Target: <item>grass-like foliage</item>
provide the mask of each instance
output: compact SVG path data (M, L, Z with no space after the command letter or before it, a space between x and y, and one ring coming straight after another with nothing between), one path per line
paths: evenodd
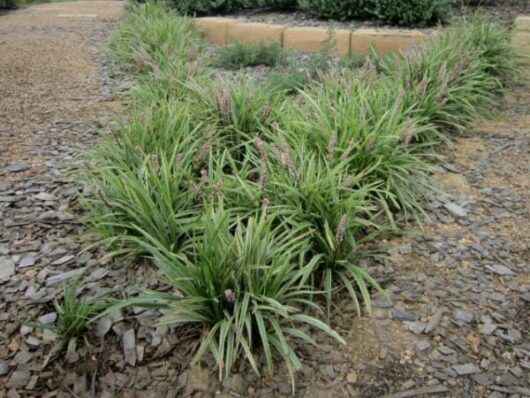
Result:
M234 43L226 47L218 47L214 62L214 66L227 69L238 69L244 67L250 67L262 65L272 67L278 66L285 62L286 55L280 45L276 43L268 44L264 43L256 46L238 43Z
M271 375L277 358L284 361L292 377L301 364L292 338L314 344L309 330L317 328L341 340L325 323L319 321L318 295L324 295L328 316L339 291L347 292L356 311L370 310L370 293L380 285L359 262L367 256L362 243L371 242L382 232L398 229L403 220L421 219L426 196L435 192L429 175L438 144L448 139L450 132L467 128L481 115L492 109L496 98L515 71L509 32L490 20L479 16L446 30L415 50L387 57L374 54L337 63L331 54L332 38L323 44L326 50L307 59L292 58L282 67L293 72L284 77L272 76L265 82L245 76L236 81L215 78L201 52L205 45L199 32L194 31L189 20L155 2L128 7L128 16L112 40L112 51L117 64L135 73L138 82L131 92L127 124L112 132L88 157L86 176L93 190L87 202L89 223L115 254L134 254L150 258L175 291L171 293L147 292L118 305L140 304L164 308L161 323L197 325L204 332L196 361L211 353L223 378L229 376L237 360L245 359L256 372L264 365ZM224 67L279 63L280 48L236 46L223 50Z
M276 220L274 216L261 215L243 220L234 217L219 204L205 212L200 229L188 242L181 256L169 251L154 237L145 241L146 248L153 253L157 264L170 284L185 297L181 298L166 294L152 292L133 299L134 304L153 306L162 304L167 310L159 320L160 324L195 324L204 327L204 336L194 360L199 361L207 351L216 359L220 377L229 376L236 360L243 356L259 375L259 367L256 352L263 353L269 375L273 375L275 357L281 358L285 363L294 383L294 372L302 366L291 340L296 339L316 345L315 341L300 327L304 325L319 329L342 342L341 338L324 323L306 313L307 308L319 309L310 299L313 293L308 283L319 260L318 256L311 258L306 255L308 247L307 235L300 229Z
M58 340L45 360L44 367L55 357L65 349L70 354L75 353L78 339L86 333L89 323L113 304L110 300L109 293L90 298L86 298L78 297L78 289L84 273L80 275L66 285L63 294L62 302L54 301L54 306L58 317L55 325L47 325L36 323L31 325L38 328L51 330L58 336Z
M380 79L370 73L359 75L348 75L338 78L328 78L319 86L307 92L302 93L303 105L297 104L283 111L283 134L294 148L301 142L317 151L329 163L337 165L353 177L352 189L362 189L367 186L371 186L369 196L374 204L385 214L390 222L394 224L393 214L397 209L418 216L422 209L421 197L430 191L426 175L430 167L427 161L431 153L427 145L410 145L415 138L430 131L432 127L425 119L414 117L414 113L406 111L402 98L404 94L399 92L391 81Z
M510 32L490 19L482 16L475 16L470 20L461 23L416 50L403 55L376 60L378 68L391 79L403 96L405 106L437 127L429 138L423 134L423 139L443 140L447 130L461 130L468 127L482 114L492 109L503 86L503 79L511 79L515 70L513 50L510 44Z
M112 38L110 44L111 56L118 64L136 72L150 72L156 77L161 74L162 70L178 64L183 68L194 62L201 56L204 44L200 32L194 28L190 19L180 16L174 11L165 6L163 2L147 2L141 4L131 3L127 5L128 11L126 17Z
M96 196L86 202L91 212L90 219L95 230L117 254L139 253L142 249L134 238L146 234L154 236L169 249L177 248L187 230L186 226L198 216L204 192L205 178L211 147L211 138L207 130L199 124L193 125L189 107L175 99L142 111L136 109L131 112L128 125L105 139L98 149L90 155L91 166L87 177L92 181Z
M331 148L324 157L317 151L309 149L304 137L300 136L296 145L266 145L256 136L255 143L259 157L257 166L260 176L255 183L244 182L240 189L235 189L241 203L241 191L248 195L248 203L259 203L273 214L278 214L291 222L306 229L310 234L310 250L313 255L320 257L313 279L313 287L325 292L328 309L328 314L332 301L332 295L337 287L346 287L359 314L361 310L357 293L361 291L361 297L370 313L370 299L369 288L379 288L378 284L356 262L359 256L358 245L366 236L366 230L378 228L371 220L373 213L377 208L370 203L369 196L372 191L377 188L377 184L357 184L365 177L360 173L356 175L349 174L346 166L351 160L351 154L342 153L336 161L332 159L335 148Z

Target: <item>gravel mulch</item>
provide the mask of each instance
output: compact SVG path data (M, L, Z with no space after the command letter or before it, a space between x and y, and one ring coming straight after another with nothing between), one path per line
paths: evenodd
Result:
M102 319L75 355L59 358L44 369L40 368L55 336L26 325L30 321L56 322L52 299L60 297L64 283L88 267L83 291L88 295L114 288L138 285L156 287L159 281L148 264L132 264L126 259L108 261L101 250L84 250L91 241L80 224L79 192L85 188L82 182L73 181L67 170L76 164L80 150L97 143L98 131L120 113L119 90L130 85L126 80L112 83L104 55L106 40L116 24L122 2L83 1L72 3L54 3L20 10L0 16L0 220L0 397L40 396L45 397L184 397L289 397L292 390L283 368L273 377L259 379L243 366L222 386L210 362L199 368L188 365L199 340L192 330L152 326L154 312L138 309ZM457 136L437 174L437 180L453 194L431 203L423 230L414 228L402 236L382 242L389 254L387 259L367 264L386 282L391 301L377 296L372 317L357 318L347 305L339 303L332 321L348 342L342 347L324 337L318 337L319 348L299 347L305 366L299 374L296 396L307 398L340 397L530 397L530 309L530 208L527 201L530 188L530 84L522 84L511 89L503 113L494 121L482 123L474 130Z

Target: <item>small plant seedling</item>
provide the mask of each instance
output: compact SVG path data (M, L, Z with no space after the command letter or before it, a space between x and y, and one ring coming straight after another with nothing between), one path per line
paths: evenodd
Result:
M76 350L78 338L83 337L87 329L89 323L98 315L111 305L109 298L110 292L90 298L81 298L77 296L78 288L82 279L84 272L76 278L67 284L64 289L62 302L54 301L54 306L58 316L56 325L45 325L41 323L35 323L31 326L42 329L48 329L58 335L58 342L53 346L44 363L43 368L60 353L65 349L68 355L73 354Z

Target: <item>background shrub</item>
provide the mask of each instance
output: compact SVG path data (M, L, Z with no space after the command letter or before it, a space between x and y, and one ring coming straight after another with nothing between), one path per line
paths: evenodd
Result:
M371 16L374 5L373 0L299 0L299 4L301 8L319 17L336 19L340 20L344 20L356 18L366 18Z
M450 10L450 4L448 0L376 0L375 14L384 21L388 23L405 26L425 26L447 21Z
M179 12L186 15L209 15L230 12L241 8L241 4L240 0L170 0L172 6Z
M0 9L12 9L17 7L17 0L0 0Z
M284 9L291 9L297 7L297 0L240 0L240 4L245 8L263 8Z

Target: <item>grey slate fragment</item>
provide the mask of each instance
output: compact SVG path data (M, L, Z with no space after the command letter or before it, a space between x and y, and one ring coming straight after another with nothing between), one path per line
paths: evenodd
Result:
M408 311L394 310L392 313L392 317L395 319L402 321L416 321L420 319L420 315L415 313L409 312Z
M126 362L131 366L135 366L137 358L136 355L136 348L135 333L134 329L129 329L124 333L122 338L123 344L124 357Z
M14 274L15 274L15 265L11 257L7 256L4 256L0 257L0 283L8 281L10 277Z
M465 310L459 310L459 309L454 311L453 316L454 317L456 321L464 322L465 323L469 323L473 321L474 317L473 313L470 312Z
M35 252L28 252L23 255L18 264L19 268L23 268L32 266L35 264L36 260L37 253Z
M7 383L7 387L10 388L21 388L25 386L29 381L31 377L31 373L29 369L26 369L22 370L17 370L12 373Z
M493 382L489 376L485 374L479 373L473 375L473 378L476 383L481 385L483 386L487 386L493 384Z
M107 316L107 317L100 318L96 324L95 331L95 332L97 336L102 338L103 337L108 333L112 326L113 322L111 318Z
M37 199L43 201L52 201L56 198L54 196L48 193L44 192L40 192L39 194L35 195L35 199Z
M46 282L46 286L50 287L68 280L78 275L84 271L84 269L76 269L69 271L60 273L47 278Z
M63 265L75 259L75 256L70 254L66 254L68 255L63 256L60 258L51 263L51 264L56 266L59 265Z
M12 172L19 172L27 170L29 168L27 162L25 162L21 161L23 162L14 162L7 166L7 171Z
M455 217L462 218L467 216L467 211L462 207L453 202L449 202L442 205L444 206L446 210L448 210L451 215Z
M415 334L419 334L425 331L425 323L418 321L415 322L406 322L406 324L409 330L413 332Z
M0 376L2 376L6 375L9 371L9 362L5 360L0 360Z
M480 373L480 369L477 365L470 363L466 363L468 364L461 364L452 366L452 368L457 374L461 376L464 375L468 375L473 374Z
M445 310L444 308L438 308L429 320L423 332L427 334L433 331L438 325Z
M38 321L43 324L46 325L52 324L56 321L57 317L57 313L55 312L51 312L38 317Z
M484 334L485 335L490 335L497 329L498 325L495 324L490 316L486 315L485 315L481 317L482 324L480 327L480 333Z
M16 201L16 200L15 196L4 195L0 195L0 203L11 203Z
M416 343L416 347L417 351L421 352L426 350L431 347L431 343L429 341L425 340L421 340Z
M494 264L496 265L488 265L486 266L488 270L499 275L504 276L512 276L516 274L509 268L503 265L499 264Z

